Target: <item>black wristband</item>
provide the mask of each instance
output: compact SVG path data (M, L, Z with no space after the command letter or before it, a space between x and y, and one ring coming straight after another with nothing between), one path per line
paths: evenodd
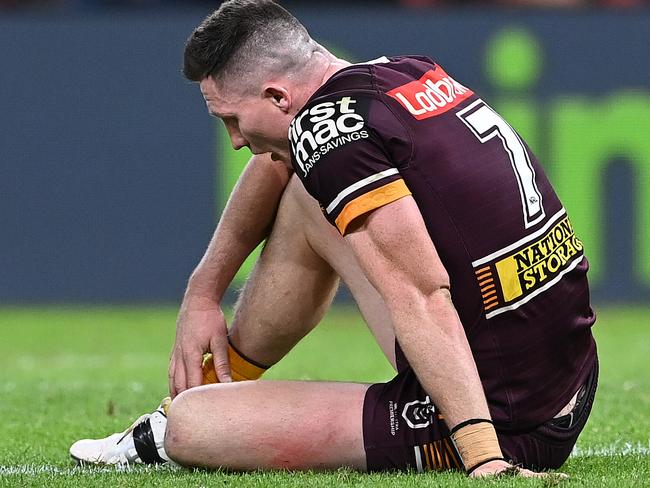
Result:
M481 466L482 466L492 461L498 460L505 461L505 458L501 457L492 457L494 458L489 458L483 461L468 469L466 467L466 471L468 475Z
M450 434L452 434L452 435L460 429L468 425L476 424L481 423L488 423L492 425L494 425L493 424L492 420L486 419L474 418L476 419L469 419L458 424L450 430Z

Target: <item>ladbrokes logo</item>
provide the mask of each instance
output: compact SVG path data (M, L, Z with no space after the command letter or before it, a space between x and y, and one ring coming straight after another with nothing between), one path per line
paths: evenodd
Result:
M551 226L531 240L522 243L516 251L490 259L480 260L474 263L476 277L480 287L487 318L518 307L534 296L553 286L563 274L573 269L582 259L583 244L576 236L568 216L562 210L562 215L550 222Z
M344 97L335 102L322 102L298 114L289 126L289 139L295 160L302 171L305 178L318 160L332 150L353 141L368 138L368 133L364 128L365 122L363 117L358 112L358 101L350 97Z
M421 120L442 114L454 107L464 100L472 96L473 92L459 83L449 76L439 66L434 70L428 70L418 81L413 81L392 90L386 93L395 99L417 119Z

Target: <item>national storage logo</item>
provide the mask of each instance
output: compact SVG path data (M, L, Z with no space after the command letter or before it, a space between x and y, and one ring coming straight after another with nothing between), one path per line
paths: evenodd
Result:
M562 276L576 267L583 258L583 244L576 236L571 223L563 208L542 229L506 248L474 262L475 273L479 284L487 319L506 311L515 309L549 288L559 281Z

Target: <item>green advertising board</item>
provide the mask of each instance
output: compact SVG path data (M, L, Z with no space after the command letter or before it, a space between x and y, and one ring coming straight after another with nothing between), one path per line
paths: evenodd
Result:
M523 25L506 25L492 31L483 51L483 76L489 83L487 100L520 132L544 165L548 175L569 213L576 229L585 246L591 267L590 280L594 289L606 286L609 269L617 264L606 261L607 250L614 240L625 241L631 254L621 261L631 263L631 269L626 270L624 286L636 288L638 297L650 284L650 246L642 244L650 241L650 92L645 86L634 89L624 88L595 95L579 92L556 92L542 99L535 96L536 88L544 82L546 56L541 44L531 30ZM608 169L613 161L624 161L633 176L632 187L627 189L633 201L633 224L628 230L629 235L612 235L617 227L608 222L608 207L618 203L607 199ZM226 132L218 126L219 194L223 206L250 154L246 150L232 151ZM237 274L237 282L241 284L250 271L257 255L256 251ZM461 80L472 86L472 80Z

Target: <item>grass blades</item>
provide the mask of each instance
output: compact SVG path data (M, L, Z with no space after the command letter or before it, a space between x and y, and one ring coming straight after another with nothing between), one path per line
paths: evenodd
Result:
M0 308L0 487L9 486L172 486L176 487L217 486L265 487L272 486L328 487L333 486L375 487L458 486L650 486L650 331L648 307L601 309L595 330L601 362L600 385L594 410L575 451L562 470L572 477L567 481L504 479L475 481L457 473L424 473L365 474L342 470L331 473L231 473L140 467L118 470L111 468L76 468L67 456L69 445L78 438L104 435L124 429L136 416L153 409L166 393L167 362L174 335L176 309L166 307L74 307ZM268 378L378 382L390 379L393 373L354 309L338 308L331 311L323 323L281 362L267 373Z

